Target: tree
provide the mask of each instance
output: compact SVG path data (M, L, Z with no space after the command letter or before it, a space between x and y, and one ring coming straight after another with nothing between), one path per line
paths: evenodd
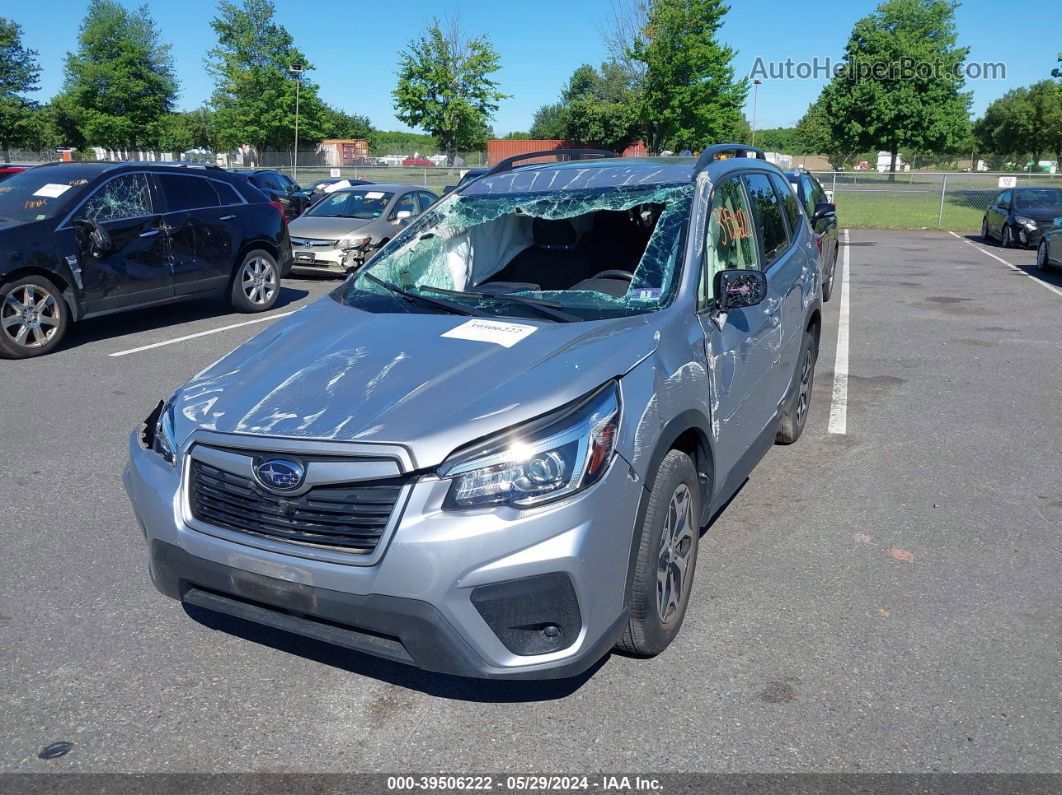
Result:
M816 102L811 104L805 114L796 125L795 129L802 150L801 154L820 154L826 156L834 170L843 170L860 151L859 142L849 134L847 128L834 125L824 109L821 96Z
M81 137L88 143L111 149L155 148L161 135L161 119L172 110L178 91L170 45L161 43L159 32L145 4L130 12L114 0L91 0L79 31L77 52L66 54L64 93Z
M800 137L795 127L787 128L768 128L756 131L756 139L757 145L769 151L792 154L804 154Z
M162 128L159 144L161 150L178 154L194 149L200 149L212 152L217 149L213 112L207 106L190 111L170 114L163 119Z
M290 68L301 67L303 75L314 68L296 46L289 32L273 20L275 8L271 0L243 0L242 5L222 0L211 23L219 42L208 54L206 65L216 84L211 103L215 111L218 142L225 147L250 146L259 158L264 151L290 149L294 144L296 109L296 80ZM319 99L317 85L301 77L298 90L299 143L317 143L325 137L327 120L326 105Z
M519 131L512 131L503 136L503 139L508 140L528 140L532 138L529 132Z
M876 147L891 153L890 173L895 173L896 159L901 147L922 151L954 151L969 134L970 95L963 92L964 84L961 68L969 49L956 46L955 6L950 0L886 0L871 14L857 21L847 44L843 69L825 88L820 99L836 140L856 140L860 149Z
M657 152L667 149L701 149L711 143L731 139L743 119L742 109L748 90L747 80L736 79L733 64L735 50L716 41L728 7L720 0L650 0L647 8L646 25L637 35L632 45L632 57L643 64L645 75L639 90L637 104L640 127L650 151Z
M403 131L389 131L373 130L369 136L369 150L378 154L403 155L410 155L416 152L426 152L435 148L436 142L433 136L425 134Z
M537 140L550 140L563 139L565 135L565 121L563 117L564 107L562 103L552 103L540 107L534 114L530 131L531 138Z
M5 161L10 159L9 148L27 145L34 134L34 112L36 104L22 95L39 90L39 74L41 70L37 62L37 52L24 47L21 40L22 30L16 22L0 17L0 151Z
M374 129L368 117L363 115L349 114L345 112L325 105L324 134L326 138L335 139L369 139Z
M1053 69L1051 73L1053 77L1058 78L1062 78L1062 53L1059 53L1057 60L1059 66Z
M561 137L597 148L621 151L638 138L638 116L630 81L622 66L614 62L604 62L599 70L585 63L575 70L562 93L561 110L559 117Z
M398 82L393 94L397 110L397 118L408 125L426 130L436 138L439 148L446 152L448 164L452 164L458 151L481 148L489 132L488 122L506 95L498 91L498 84L491 76L500 69L500 58L486 35L468 36L461 28L459 20L455 15L442 24L438 18L434 19L426 34L410 43L400 57Z
M1052 80L1044 80L1033 85L1008 91L1004 96L990 104L984 115L974 126L974 134L981 151L997 156L993 159L1001 164L1008 159L1016 161L1030 157L1035 164L1044 152L1050 153L1062 164L1062 85Z

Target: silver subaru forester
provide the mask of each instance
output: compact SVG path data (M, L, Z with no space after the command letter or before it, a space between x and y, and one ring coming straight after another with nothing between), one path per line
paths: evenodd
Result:
M774 442L795 442L807 419L820 329L821 280L814 237L784 175L752 147L723 143L690 160L619 159L589 150L551 152L567 161L543 163L543 152L505 160L424 212L333 292L256 336L181 387L132 433L125 485L147 540L151 579L162 593L184 602L433 671L476 677L546 678L578 675L614 647L645 657L665 650L680 628L690 594L700 532Z

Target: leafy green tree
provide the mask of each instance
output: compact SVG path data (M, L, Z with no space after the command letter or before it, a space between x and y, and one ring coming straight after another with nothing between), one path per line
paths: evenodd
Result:
M560 116L562 138L598 148L621 151L638 138L638 117L629 78L621 66L613 62L604 62L599 70L585 64L575 70L562 93L562 109Z
M1062 85L1052 80L1044 80L1033 85L1008 91L1004 96L990 104L984 115L974 126L974 134L981 151L995 155L994 161L1001 164L1008 160L1017 162L1029 157L1036 164L1044 152L1050 152L1058 162L1062 162Z
M498 90L498 84L491 76L500 69L500 57L486 35L468 36L461 28L459 18L451 17L444 24L436 17L424 35L410 42L400 57L398 83L393 92L398 119L411 126L426 130L436 138L439 148L446 152L448 163L452 164L458 151L482 148L490 131L487 123L497 110L499 101L508 97Z
M903 147L921 151L953 151L969 134L970 94L963 92L964 78L960 70L969 49L956 46L955 3L948 0L886 0L872 13L856 22L846 48L844 70L827 85L819 99L832 126L835 139L857 141L860 148L876 147L891 153L890 174L895 172L897 154Z
M410 155L416 152L424 153L435 150L436 144L436 139L430 135L405 131L393 131L373 130L368 137L370 153L382 155Z
M1053 69L1051 73L1053 77L1058 78L1062 78L1062 53L1059 54L1057 59L1059 66Z
M859 143L846 127L833 124L823 106L822 96L816 102L812 103L794 128L800 144L801 154L820 154L826 156L834 170L842 170L862 151Z
M326 105L325 112L325 137L331 139L369 139L374 129L368 117L363 115L350 114Z
M79 31L77 52L66 55L64 93L81 137L88 143L111 149L155 148L160 138L162 118L172 110L178 91L170 45L164 44L145 4L131 12L114 0L91 0Z
M530 131L530 139L541 140L551 140L562 139L566 136L565 123L563 116L564 106L560 102L541 106L534 114Z
M159 145L161 150L179 155L181 153L194 149L200 149L212 152L216 150L216 134L214 126L214 114L209 108L203 107L190 111L173 113L163 118Z
M215 111L217 138L222 147L250 146L259 157L264 151L290 149L294 146L297 86L291 67L301 68L304 73L313 69L286 29L274 21L275 7L271 0L243 0L242 4L220 0L217 15L210 23L218 38L218 43L208 54L206 65L216 84L211 103ZM318 86L303 77L298 89L299 145L317 143L325 137L328 118L326 107L318 95Z
M508 140L528 140L532 138L529 132L519 131L511 131L504 136L503 139Z
M28 145L34 137L36 125L35 112L36 103L22 95L39 90L39 74L41 70L37 62L37 51L23 47L21 26L16 22L0 17L0 151L4 160L10 160L9 150L13 147Z
M768 128L756 131L756 139L757 145L769 151L791 154L803 154L800 137L797 132L795 127L787 128Z
M742 109L748 90L747 80L736 79L733 63L736 52L716 39L729 7L721 0L649 0L646 13L647 25L637 34L632 47L632 57L644 65L644 78L641 83L637 103L640 127L650 151L657 152L667 149L701 149L711 143L729 139L738 131L743 118Z

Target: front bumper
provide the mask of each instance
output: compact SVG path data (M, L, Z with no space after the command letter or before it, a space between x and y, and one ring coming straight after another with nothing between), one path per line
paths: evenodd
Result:
M1034 248L1038 246L1043 234L1051 228L1051 225L1038 225L1034 227L1030 227L1019 224L1014 224L1013 227L1016 231L1016 239L1024 247Z
M450 482L429 475L416 480L395 509L401 516L378 560L370 566L306 557L298 547L282 552L274 545L258 546L250 537L243 543L190 526L179 471L140 446L136 432L130 437L130 461L123 480L148 543L152 580L162 593L186 602L428 670L471 677L533 679L575 676L593 665L618 640L626 621L625 591L628 557L642 486L630 477L628 464L618 455L603 479L588 490L558 503L520 511L508 508L458 512L440 509ZM498 610L483 609L483 594L550 579L567 581L577 607L574 613L558 603L555 610L565 625L564 648L544 653L514 654L514 640L498 629ZM517 611L537 610L542 628L553 624L552 588L510 604ZM510 608L499 602L502 618ZM519 629L529 626L520 616Z

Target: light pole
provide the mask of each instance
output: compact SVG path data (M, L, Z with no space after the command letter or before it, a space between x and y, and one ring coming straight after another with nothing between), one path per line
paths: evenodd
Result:
M752 120L752 146L755 146L756 140L757 109L758 87L762 84L762 80L758 79L753 79L754 87L754 98Z
M301 64L295 63L287 69L294 74L296 83L296 105L295 116L294 139L293 175L293 179L297 184L298 136L299 112L299 94L301 82L301 76L303 72L303 68Z

